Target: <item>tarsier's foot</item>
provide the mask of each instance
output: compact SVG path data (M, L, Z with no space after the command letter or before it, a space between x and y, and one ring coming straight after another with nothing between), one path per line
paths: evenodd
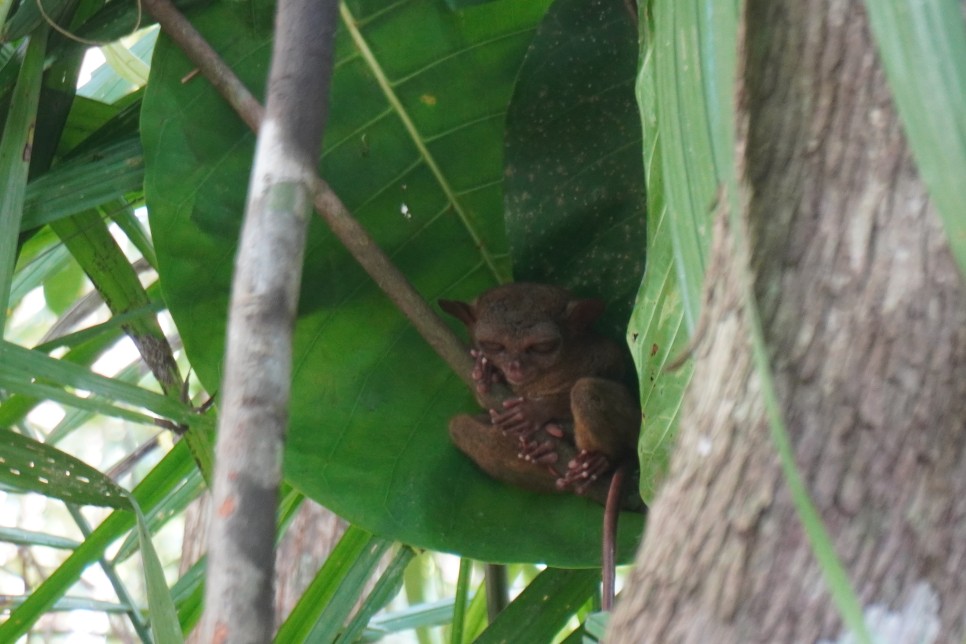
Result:
M512 398L504 401L502 411L491 409L489 412L492 424L498 427L505 433L518 435L525 440L540 428L527 416L523 398Z
M582 450L569 462L567 473L556 482L559 489L572 488L577 494L584 494L593 482L609 471L612 465L609 459L604 455L598 452L593 452Z
M503 381L501 372L494 367L481 351L475 349L471 349L470 354L475 360L473 369L471 373L472 378L476 384L476 388L478 392L484 394L488 393L492 385Z

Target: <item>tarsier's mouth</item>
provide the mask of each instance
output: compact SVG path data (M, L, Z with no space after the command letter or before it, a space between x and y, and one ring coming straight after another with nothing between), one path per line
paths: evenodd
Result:
M505 372L505 377L508 382L512 385L519 385L523 384L529 380L528 374L524 372Z

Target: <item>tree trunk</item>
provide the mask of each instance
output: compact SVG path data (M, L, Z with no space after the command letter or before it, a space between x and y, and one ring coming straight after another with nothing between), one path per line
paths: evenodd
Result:
M966 636L966 340L966 290L906 144L859 0L747 0L738 112L755 288L782 412L794 446L798 468L854 586L872 633L887 642L963 641ZM813 642L822 637L837 642L845 630L792 503L763 411L736 276L733 231L719 218L706 289L707 330L695 351L696 364L668 477L650 512L648 531L610 629L613 642Z

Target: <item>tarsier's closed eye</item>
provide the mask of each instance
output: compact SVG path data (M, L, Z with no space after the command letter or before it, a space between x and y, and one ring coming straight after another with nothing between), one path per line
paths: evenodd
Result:
M557 350L560 345L560 341L556 339L534 343L528 346L526 352L538 354L548 354Z
M478 343L482 350L487 353L499 353L503 351L504 347L502 343L482 341Z

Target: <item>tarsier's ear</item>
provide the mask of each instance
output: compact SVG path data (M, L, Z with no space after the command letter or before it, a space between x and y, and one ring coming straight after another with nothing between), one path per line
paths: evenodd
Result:
M583 299L581 300L572 300L567 304L566 315L571 332L580 333L590 328L602 314L606 305L602 300L596 299Z
M441 299L437 301L442 310L463 322L468 327L472 327L476 321L475 307L471 304L459 301Z

